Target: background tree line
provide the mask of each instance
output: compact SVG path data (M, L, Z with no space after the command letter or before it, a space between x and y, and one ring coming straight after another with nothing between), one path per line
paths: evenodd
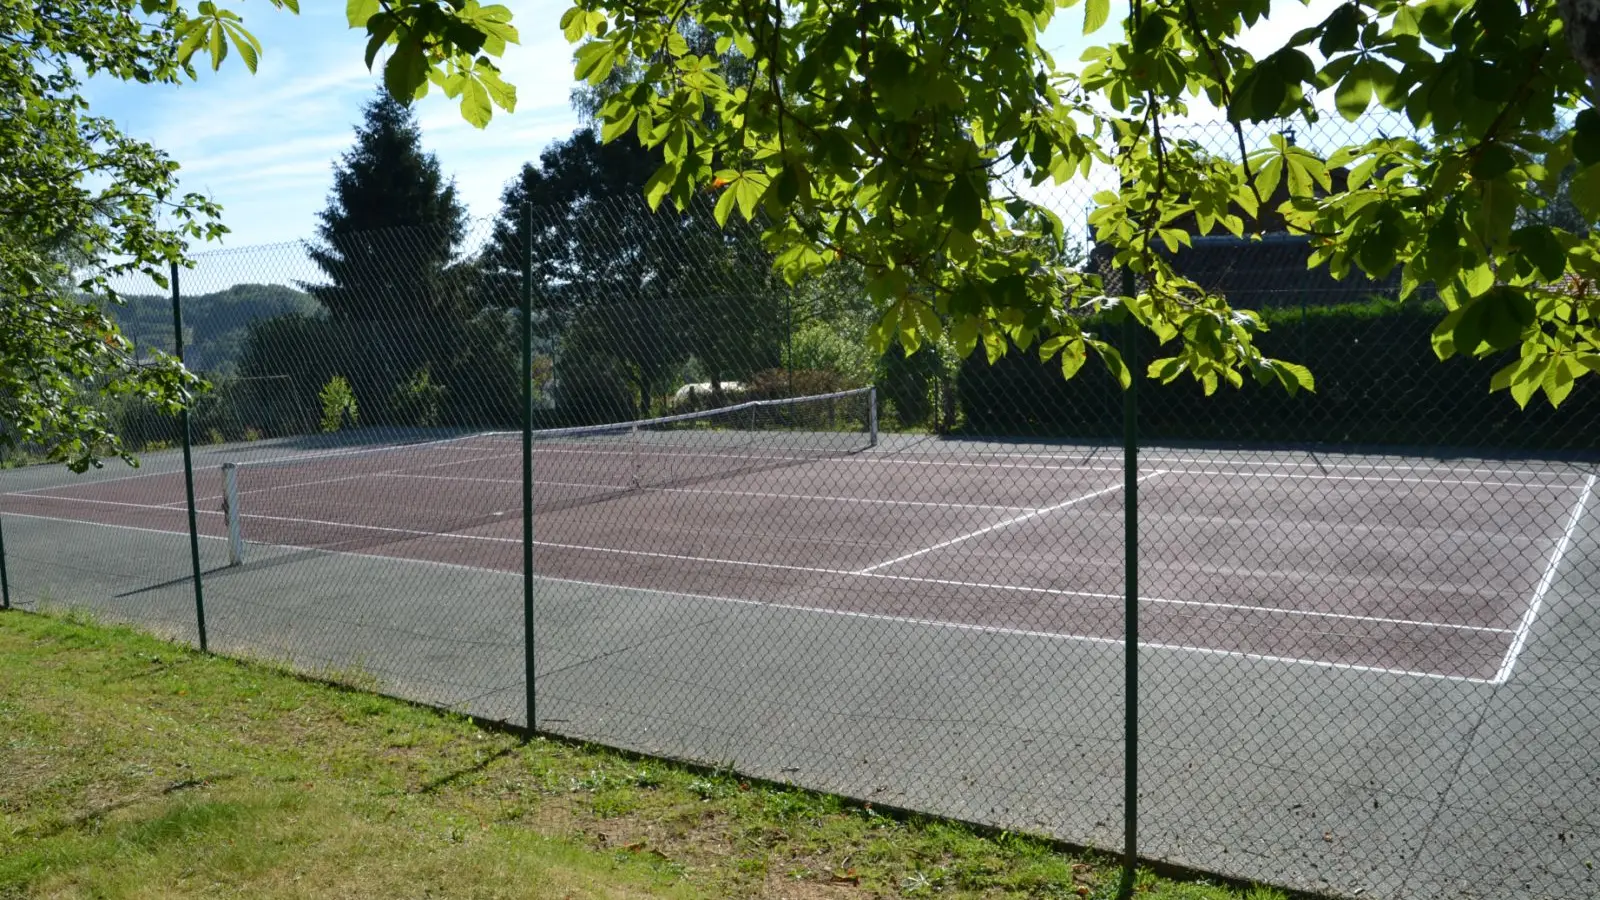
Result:
M895 340L884 354L872 353L868 336L878 319L861 270L846 260L792 286L774 277L774 253L761 241L761 223L719 222L717 191L652 211L642 198L663 151L643 148L629 133L604 143L588 125L549 147L507 184L489 231L478 235L407 108L380 93L367 107L353 146L336 167L335 184L309 255L323 277L292 287L244 284L186 302L188 360L214 383L195 411L200 439L224 440L314 432L332 422L410 428L517 428L521 393L519 331L523 207L530 208L535 331L536 426L614 422L762 397L814 394L878 384L885 428L1100 439L1117 432L1118 386L1102 373L1064 381L1059 362L1016 351L996 361L958 354L948 340L924 341L909 356ZM1247 387L1226 400L1208 399L1192 384L1153 388L1145 407L1152 438L1286 443L1441 444L1494 409L1495 401L1470 386L1488 363L1436 366L1425 337L1435 306L1376 301L1272 312L1263 344L1290 358L1316 359L1324 383L1311 401ZM1570 409L1541 411L1532 427L1513 427L1506 408L1498 439L1510 447L1591 445L1576 421L1591 405L1587 392ZM118 315L136 343L170 350L170 310L164 297L135 297ZM174 439L168 420L136 402L123 402L120 421L137 442ZM329 417L327 391L336 378L352 409ZM1063 243L1052 251L1069 266L1096 265ZM1571 206L1559 190L1548 207L1553 215ZM593 98L580 90L574 102L592 115ZM1366 348L1361 364L1343 364L1357 345ZM1292 301L1306 285L1289 282L1281 291ZM1480 400L1469 410L1451 398Z
M323 392L336 376L349 385L361 425L432 428L516 428L520 398L521 215L525 203L532 211L536 412L541 426L592 424L723 405L745 398L823 393L885 380L900 385L884 412L912 426L928 420L936 407L927 400L929 381L941 370L936 348L928 347L908 361L900 351L876 357L864 348L873 313L857 273L846 266L793 288L773 276L773 259L755 227L721 226L712 194L683 210L651 210L641 194L661 155L628 138L603 144L587 125L549 147L510 181L488 232L477 233L407 108L380 92L366 107L352 147L336 165L334 186L308 254L321 277L290 285L243 283L223 291L184 298L186 361L212 383L195 412L197 440L231 440L312 432L323 427ZM137 347L171 351L171 303L165 296L137 295L113 312ZM177 438L168 418L136 400L117 404L118 419L136 447L156 445ZM246 253L229 257L236 276L266 283L282 276Z

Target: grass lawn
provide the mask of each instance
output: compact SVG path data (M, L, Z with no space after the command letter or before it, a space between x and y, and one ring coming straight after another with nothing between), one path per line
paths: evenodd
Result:
M61 617L0 612L0 898L25 897L675 897L1112 897L1119 873L1112 860L1068 855L1030 837L980 835L967 827L933 820L902 820L830 797L554 740L522 740L457 717L362 692L307 681L265 666L211 657L130 631ZM1143 873L1137 884L1141 897L1222 900L1241 893L1203 882L1170 880ZM1277 891L1257 889L1243 895L1253 900L1282 900Z

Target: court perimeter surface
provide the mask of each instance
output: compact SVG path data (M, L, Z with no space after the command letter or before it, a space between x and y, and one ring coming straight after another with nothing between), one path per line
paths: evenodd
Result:
M1594 896L1600 847L1600 612L1600 505L1591 464L1146 447L1140 458L1142 845L1147 855L1225 873L1362 896ZM820 458L779 459L750 471L631 491L626 473L641 451L554 445L535 454L535 616L539 727L648 752L732 765L751 774L1115 849L1122 816L1123 459L1115 448L887 437L878 448ZM395 693L496 718L523 721L520 454L508 443L447 442L252 470L250 461L326 451L280 441L196 450L196 484L212 647L332 672L358 668ZM25 601L75 603L189 638L194 620L181 457L164 453L81 477L49 466L0 474L14 591ZM247 551L243 565L229 565L219 463L240 462L238 503ZM694 455L665 445L644 453Z

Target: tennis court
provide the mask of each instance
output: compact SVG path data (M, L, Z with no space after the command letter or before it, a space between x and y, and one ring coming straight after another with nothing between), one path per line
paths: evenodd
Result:
M950 627L1106 641L1122 640L1123 478L1121 455L1103 448L1017 447L887 438L877 446L852 431L698 429L655 434L559 435L535 443L534 460L535 566L547 578ZM1142 639L1147 646L1430 678L1502 684L1510 677L1595 486L1593 473L1558 463L1492 463L1275 453L1159 451L1140 460ZM521 569L521 454L518 436L481 435L388 447L294 453L237 467L236 520L247 548L270 546L437 562L512 573ZM81 481L61 472L58 483L7 492L0 501L7 514L176 532L187 530L180 470ZM207 464L196 471L200 531L216 538L227 534L222 472Z

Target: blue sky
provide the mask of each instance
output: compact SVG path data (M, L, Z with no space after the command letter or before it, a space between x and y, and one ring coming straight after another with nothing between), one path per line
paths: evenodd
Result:
M131 85L97 78L87 90L94 113L113 117L126 132L162 148L182 165L182 187L207 194L224 206L224 221L232 231L221 246L236 247L311 237L316 214L325 204L336 159L349 145L362 108L379 81L362 63L366 35L346 27L343 5L308 0L298 16L273 10L265 1L229 3L265 46L256 76L250 75L235 56L226 60L220 72L203 71L199 80L174 87ZM523 43L509 48L502 64L507 78L517 86L519 101L515 114L498 113L487 129L476 130L461 119L455 105L436 92L416 106L427 150L434 152L474 216L494 216L502 186L547 145L570 134L578 123L568 101L572 84L571 47L560 34L558 19L571 0L512 0L511 4ZM1081 10L1064 10L1041 42L1067 68L1092 41L1081 36ZM1287 19L1256 38L1264 45L1323 16L1330 3L1316 0L1311 11L1286 3ZM1113 23L1124 13L1114 8Z

